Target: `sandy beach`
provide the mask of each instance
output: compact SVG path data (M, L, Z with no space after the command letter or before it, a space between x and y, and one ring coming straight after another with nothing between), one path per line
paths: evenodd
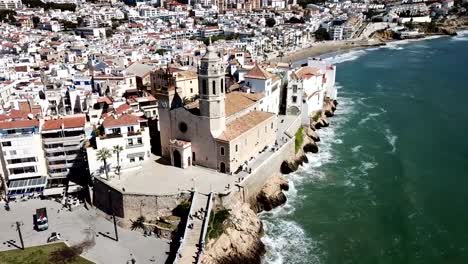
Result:
M353 49L366 48L368 47L384 45L386 43L376 40L357 40L353 41L334 41L320 42L314 43L311 47L307 48L287 54L282 57L277 57L268 61L271 62L287 62L285 63L295 62L310 57L314 57L330 53L347 51Z

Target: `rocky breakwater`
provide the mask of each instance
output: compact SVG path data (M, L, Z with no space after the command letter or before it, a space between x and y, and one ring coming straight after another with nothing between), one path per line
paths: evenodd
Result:
M272 177L263 187L256 197L250 203L242 203L238 198L236 203L226 205L224 209L229 212L229 216L223 221L222 225L223 231L219 237L209 240L202 258L202 263L207 264L250 263L254 264L261 263L261 259L265 252L265 246L261 240L263 233L263 225L256 214L264 210L268 211L286 202L286 197L283 192L289 189L288 181L281 175L277 175Z
M296 136L296 151L295 155L288 160L282 162L280 170L282 174L288 174L297 170L299 166L305 163L308 163L308 159L306 153L318 153L318 147L316 142L320 141L319 137L315 131L309 127L301 127Z

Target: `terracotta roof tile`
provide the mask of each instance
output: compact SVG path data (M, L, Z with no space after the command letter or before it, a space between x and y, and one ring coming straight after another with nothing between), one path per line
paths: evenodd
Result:
M110 116L105 119L103 123L103 126L107 128L114 127L124 126L131 125L135 125L139 123L139 117L133 115L127 114L125 114L119 117Z
M245 78L249 78L256 79L266 80L272 77L272 74L263 69L257 64L255 64L255 65L245 76Z
M39 121L37 120L17 120L13 121L8 121L0 122L0 129L5 129L24 128L35 127L39 127Z
M74 116L68 116L61 119L47 120L45 121L43 126L42 129L46 131L49 130L54 130L61 129L63 124L63 129L72 128L79 128L84 127L86 122L86 118L85 115L76 115Z
M128 104L126 103L121 105L115 109L116 114L122 114L127 112L131 112L128 110L132 110L131 106Z
M257 102L259 100L264 97L264 94L262 93L253 94L240 92L232 92L227 94L226 95L225 106L225 110L226 116L230 116L247 108L251 106Z
M226 129L218 138L219 140L228 141L235 139L251 129L255 127L262 122L274 116L274 113L257 111L253 111L241 117L226 125Z
M303 67L301 68L295 72L295 75L300 79L308 79L312 77L312 76L321 75L320 70L319 68L309 67Z

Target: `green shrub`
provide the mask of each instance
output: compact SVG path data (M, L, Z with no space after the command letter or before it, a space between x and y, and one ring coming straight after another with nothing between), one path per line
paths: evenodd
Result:
M230 210L226 209L222 209L217 211L213 211L210 217L209 224L207 232L207 240L211 239L215 239L219 237L224 231L225 227L225 221L230 215Z
M297 131L295 135L295 152L297 153L301 147L303 142L303 127L301 126Z

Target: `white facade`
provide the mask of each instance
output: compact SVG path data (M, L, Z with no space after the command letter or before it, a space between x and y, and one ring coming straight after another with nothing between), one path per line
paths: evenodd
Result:
M42 193L46 185L46 177L47 173L42 145L41 136L39 133L39 120L18 120L16 121L5 121L0 124L0 147L2 151L1 159L3 170L3 174L8 183L8 197L19 195L34 193Z
M97 154L100 149L107 149L113 154L107 161L109 175L115 176L119 165L122 171L140 168L142 163L150 157L151 150L149 130L147 127L143 127L137 122L123 122L119 125L110 125L106 126L106 122L104 122L104 135L96 137L96 148L90 147L86 149L88 157L89 170L92 176L97 177L105 177L105 171L103 161L98 160ZM120 146L124 149L119 154L120 161L117 160L117 153L113 153L114 146ZM125 118L124 115L116 119ZM107 118L115 119L114 117L109 117Z
M246 92L251 93L263 93L264 97L260 103L260 107L259 111L271 112L272 113L279 114L281 80L276 76L262 69L257 65L255 67L245 74L244 79L246 86L242 89Z

